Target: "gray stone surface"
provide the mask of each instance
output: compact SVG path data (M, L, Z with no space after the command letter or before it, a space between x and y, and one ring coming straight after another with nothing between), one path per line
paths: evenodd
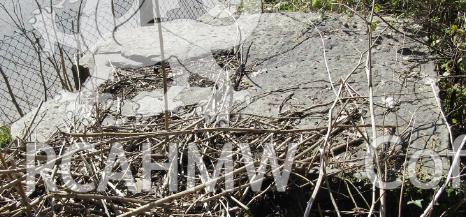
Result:
M367 37L363 23L354 18L343 15L333 15L324 19L314 15L293 13L284 15L272 14L267 14L262 17L263 20L280 20L280 22L268 22L260 23L250 39L254 43L250 51L251 59L250 66L255 71L263 70L267 71L256 76L253 80L260 85L263 89L256 88L255 96L272 91L276 92L261 98L246 107L243 111L263 115L278 116L278 107L289 94L294 93L293 98L287 103L292 105L290 110L308 107L317 104L332 102L335 98L325 64L323 45L318 31L323 35L328 66L332 80L338 89L337 82L344 78L358 65L361 54L367 50ZM430 148L434 150L443 150L448 148L448 132L435 99L435 92L430 83L436 79L433 62L429 60L427 47L408 39L388 28L381 22L373 35L378 38L373 49L373 78L376 121L378 125L399 125L396 134L406 138L406 132L401 132L407 129L412 118L415 124L412 138L415 149ZM352 95L367 98L368 94L367 79L365 67L365 54L362 60L362 65L349 77L348 82L352 89ZM302 127L327 126L326 113L302 120ZM370 123L368 108L368 103L359 105L365 111L364 118L366 123ZM403 49L412 51L409 55L398 50Z
M128 100L124 100L121 105L121 111L118 111L119 106L114 104L112 107L112 112L120 114L125 117L146 117L155 116L160 114L164 111L163 90L157 90L146 92L146 91L138 93L134 98ZM187 87L174 86L169 89L167 94L168 98L168 110L171 112L176 112L176 109L182 106L189 105L197 105L201 107L206 105L211 96L211 88ZM249 91L239 91L234 93L233 98L238 102L243 102L249 95Z
M68 132L72 129L75 130L80 130L84 127L89 126L95 122L94 112L95 104L101 104L104 106L110 106L106 103L111 103L109 95L97 95L92 92L84 92L78 93L63 92L51 100L44 102L42 106L34 109L12 125L11 128L11 133L14 138L23 138L30 126L31 131L30 136L25 138L27 141L36 142L47 142L57 131Z
M214 25L193 20L176 20L162 23L162 31L164 42L165 57L175 56L180 59L187 59L207 54L214 50L231 48L237 44L238 38L237 27L234 22L226 23L229 25ZM158 30L156 26L147 26L129 31L120 31L115 34L115 40L111 38L99 44L97 51L99 54L121 52L123 56L133 61L140 62L141 66L151 65L160 61L160 44L158 38ZM259 20L260 15L246 15L240 17L237 21L242 28L240 33L246 36L250 35L256 25L252 25ZM120 66L126 66L125 62L121 62ZM134 67L133 63L130 66Z
M209 72L215 74L220 69L212 57L211 52L215 50L221 50L231 48L241 43L250 36L258 24L260 19L261 14L254 14L250 15L243 15L236 19L212 20L204 19L204 21L189 20L185 19L168 21L162 23L162 30L165 60L170 62L170 64L190 64L188 59L197 59L203 56L202 69L198 67L184 67L189 71L193 71L196 73L203 73L212 76ZM87 61L94 72L94 78L86 85L89 89L93 89L104 81L111 78L111 74L113 67L136 68L152 65L161 61L159 34L157 26L145 26L128 31L119 31L115 33L114 38L109 38L97 44L93 54L87 56L83 62ZM206 68L211 68L208 71L202 70Z
M252 36L246 39L246 44L253 42L247 67L251 72L251 77L260 87L252 85L241 94L243 98L249 98L235 106L234 112L251 113L256 115L277 117L288 111L296 111L320 104L333 102L335 96L326 67L322 39L325 44L326 58L331 79L337 89L340 80L345 78L356 68L348 79L348 86L344 96L360 98L359 108L362 112L364 123L370 123L367 99L367 77L364 69L367 40L364 23L355 18L342 15L330 15L324 18L317 14L263 14L257 28L252 29ZM409 134L410 123L414 123L412 138L413 150L427 148L439 151L448 149L448 134L434 97L436 93L432 88L431 81L437 80L433 65L429 58L426 47L400 35L380 23L374 34L377 39L373 51L373 74L376 121L378 125L399 125L394 134L405 138ZM145 27L129 32L120 32L116 37L123 46L117 44L110 39L101 45L96 56L89 64L94 66L94 80L85 85L88 89L93 90L104 81L111 78L113 67L139 67L152 64L160 60L156 30L152 27ZM174 35L170 35L170 31L182 31L200 24L172 23L164 30L168 53L183 60L183 66L198 74L208 77L218 73L219 66L209 67L213 60L210 53L213 49L225 49L235 45L231 41L233 36L228 34L211 35L214 30L204 27L200 28L198 36L187 36L191 40L195 40L206 48L197 48ZM161 90L143 92L134 98L123 102L121 107L123 115L143 114L154 115L161 111ZM209 88L178 90L174 87L169 94L170 109L175 110L178 106L201 102L208 99ZM327 126L327 115L323 107L316 107L313 114L299 121L299 127L306 128ZM61 123L58 117L48 117L55 121L45 125L50 126ZM215 41L205 39L206 34L208 38L221 38ZM412 52L399 52L402 48ZM380 129L380 136L386 132ZM111 125L116 120L108 120ZM233 31L225 27L224 31ZM28 121L21 120L22 125ZM178 69L172 65L173 71ZM56 114L63 109L57 109ZM187 71L181 68L182 73ZM283 102L291 96L290 100Z

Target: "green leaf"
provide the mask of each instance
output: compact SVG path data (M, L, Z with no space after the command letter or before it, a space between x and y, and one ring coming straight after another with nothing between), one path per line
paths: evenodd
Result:
M6 146L7 144L11 142L11 135L10 130L9 128L5 126L1 126L0 129L0 148L2 148Z
M378 21L373 21L370 26L371 33L372 31L373 33L376 29L378 25Z
M454 34L459 28L458 25L452 25L450 29L450 34Z
M450 197L454 194L452 193L455 193L455 190L453 188L449 187L448 186L445 190L446 194L447 192L448 197Z
M274 8L278 9L280 11L290 11L288 12L296 11L296 10L292 4L288 2L281 2L279 3L275 5L274 4Z
M416 200L412 200L407 203L409 206L409 204L413 204L419 207L419 208L423 208L422 205L422 203L423 199L420 199Z
M312 0L312 7L314 8L318 8L322 6L322 1L320 0Z
M379 4L375 4L374 8L374 12L377 13L380 11L382 6Z

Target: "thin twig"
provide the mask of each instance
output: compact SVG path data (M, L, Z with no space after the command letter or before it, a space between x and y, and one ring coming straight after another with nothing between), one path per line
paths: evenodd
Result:
M429 216L432 210L434 205L435 205L442 194L451 181L452 178L455 165L458 165L460 160L462 150L466 143L466 135L462 140L461 144L455 154L453 160L451 164L452 165L449 170L448 173L447 177L444 183L443 184L435 194L433 198L422 214L421 217L425 217Z
M299 129L268 129L246 128L225 128L220 127L216 128L204 128L188 130L171 131L147 132L109 132L87 133L62 133L65 135L73 137L84 137L82 138L101 137L154 137L172 135L178 135L191 134L213 132L224 132L247 133L255 134L274 133L279 133L283 134L290 133L310 133L318 131L327 129L327 127L322 127ZM372 125L339 125L333 127L338 128L353 128L355 127L360 128L369 127ZM395 126L388 125L384 126L378 126L376 127L390 128L397 127Z
M320 161L319 176L312 194L308 202L305 210L304 217L306 217L310 216L310 214L313 204L316 199L317 193L319 192L323 179L326 174L326 151L327 145L329 141L330 134L332 131L333 110L338 102L339 102L339 99L343 85L340 85L340 87L338 91L337 97L329 111L328 116L328 128L327 133L325 137L324 142L319 149L320 155Z

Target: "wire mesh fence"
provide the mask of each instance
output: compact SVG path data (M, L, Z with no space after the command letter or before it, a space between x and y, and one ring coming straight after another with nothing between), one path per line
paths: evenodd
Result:
M33 26L0 39L0 65L2 69L2 75L0 79L0 124L10 124L14 122L37 106L42 101L52 98L62 90L72 90L73 77L70 69L75 61L75 55L80 55L84 51L92 49L92 44L107 37L118 25L119 29L135 27L153 22L152 5L152 0L85 0L81 1L71 1L75 5L48 8L49 4L40 9L40 15L36 14L31 15L35 22L51 23L52 29L43 28L42 24ZM180 19L196 19L207 12L208 8L214 7L216 1L210 0L159 0L162 22ZM78 46L73 46L77 42L63 43L70 38L78 38L80 42ZM90 14L84 14L82 10L86 9L92 9L96 7L95 11L90 10ZM50 33L53 29L55 36L50 38ZM147 20L143 20L143 12Z
M6 124L11 123L16 120L36 106L40 101L45 100L49 97L54 95L58 92L60 88L57 84L57 76L53 76L54 67L51 62L47 61L47 57L43 53L35 52L34 45L28 40L26 36L21 33L16 33L9 36L5 36L0 42L0 65L2 69L2 84L0 87L0 107L1 117L0 121ZM32 32L28 32L27 35L32 35Z
M55 96L62 90L72 90L71 84L72 78L71 68L73 64L74 55L79 54L76 48L64 45L53 44L56 52L52 54L43 51L47 45L42 34L31 27L23 30L18 29L15 33L0 38L0 65L1 69L0 84L0 124L11 124L36 107L41 102L49 99ZM100 36L85 28L79 28L78 21L83 26L89 25L86 19L79 19L79 7L73 7L65 9L55 9L55 20L54 26L56 31L66 35L70 35L77 34L86 35L88 41L96 41ZM133 4L133 0L115 0L113 8L115 19L124 15ZM113 30L112 20L107 19L103 18L98 20L104 25L109 27L101 31L109 32ZM44 13L50 12L42 9ZM84 6L88 1L83 1ZM136 16L133 20L137 20Z

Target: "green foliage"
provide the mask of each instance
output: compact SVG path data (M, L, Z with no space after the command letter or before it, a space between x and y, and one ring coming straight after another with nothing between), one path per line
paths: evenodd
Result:
M295 11L299 11L299 8L294 4L290 2L284 2L277 4L275 7L280 11L291 12Z
M313 8L319 8L323 6L323 1L325 0L312 0L312 4L311 4Z
M373 33L377 28L379 22L377 21L373 21L371 24L370 28Z
M0 129L0 148L6 147L5 146L9 143L10 143L12 138L11 137L10 130L9 128L5 126L1 126Z
M456 134L462 134L466 129L466 104L465 106L466 98L466 83L464 78L457 78L453 77L453 78L446 77L438 84L442 90L443 105L446 112L448 116L450 122L457 130Z

